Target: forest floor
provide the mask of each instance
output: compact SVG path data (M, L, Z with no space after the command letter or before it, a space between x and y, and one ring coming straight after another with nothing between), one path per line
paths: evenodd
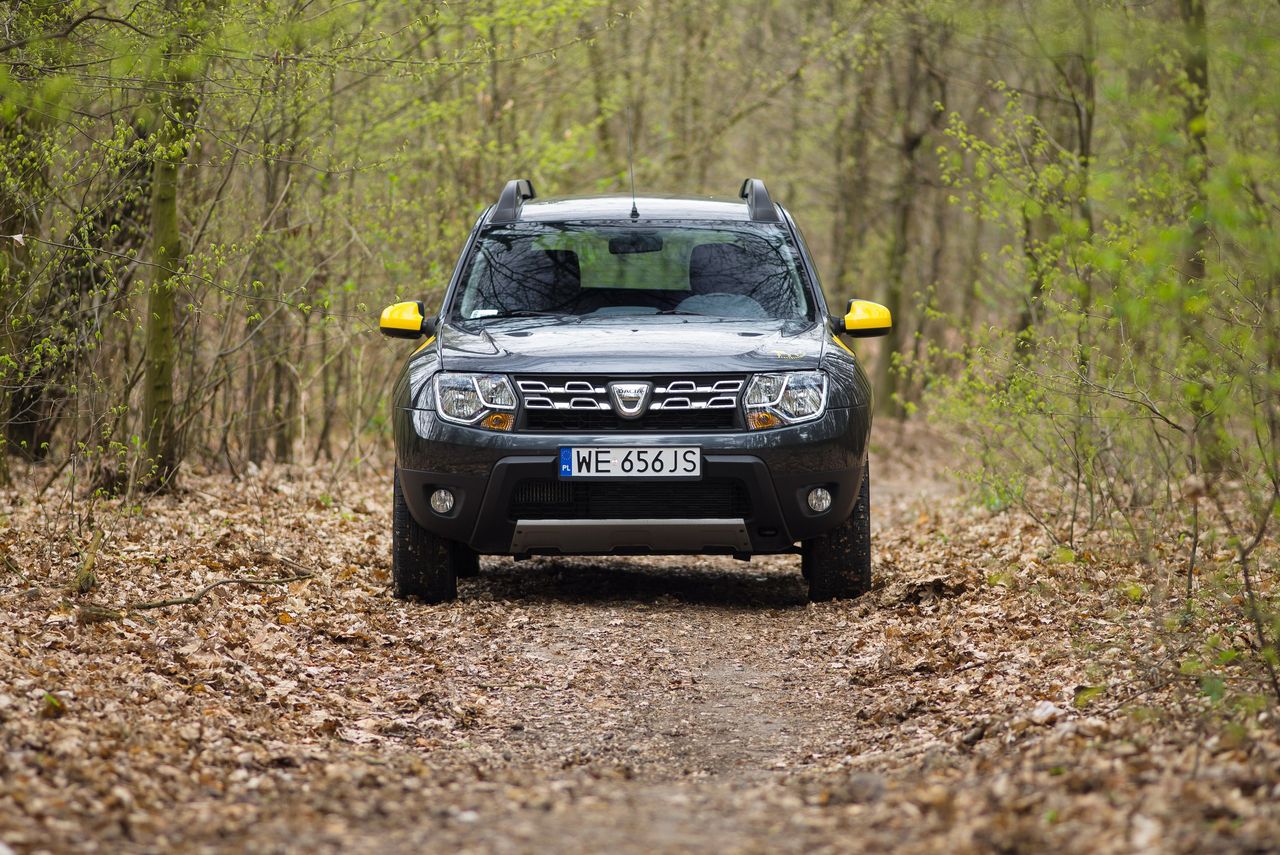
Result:
M484 560L480 578L461 581L459 602L441 607L396 601L388 592L389 471L335 487L299 467L242 477L188 474L181 492L132 508L117 502L95 510L6 495L0 571L0 855L43 851L716 852L838 851L967 852L1280 851L1280 747L1267 713L1238 725L1177 670L1186 646L1164 627L1169 607L1156 573L1092 556L1063 554L1029 519L976 507L943 477L947 451L929 435L888 426L872 464L878 586L856 602L807 605L796 558ZM217 587L198 603L120 614L126 605L189 595L220 579L297 577L301 567L314 577L286 584ZM84 595L69 591L95 527L106 531L92 568L98 586ZM81 515L79 541L65 530L70 509Z

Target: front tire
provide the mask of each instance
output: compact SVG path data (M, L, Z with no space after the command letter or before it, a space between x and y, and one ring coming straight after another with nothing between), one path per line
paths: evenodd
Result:
M479 554L461 544L455 544L455 569L457 578L474 578L479 576Z
M819 601L856 598L871 589L871 558L869 468L869 462L865 464L860 493L849 518L835 530L802 543L802 572L809 585L809 601Z
M465 564L467 555L475 556L465 545L442 538L426 530L415 521L410 513L397 472L394 478L392 542L392 578L394 595L401 599L415 596L429 603L440 603L455 600L457 593L456 582L459 567Z

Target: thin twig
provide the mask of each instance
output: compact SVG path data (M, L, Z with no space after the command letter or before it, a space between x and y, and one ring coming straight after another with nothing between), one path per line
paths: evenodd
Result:
M259 579L239 577L218 580L208 585L193 595L130 604L122 610L114 610L92 604L86 604L80 607L80 621L90 623L111 620L120 620L132 613L183 605L198 605L209 593L220 587L230 585L246 585L254 587L260 587L272 585L282 585L314 578L314 573L305 570L292 576L267 579ZM300 567L297 563L281 557L281 561L295 567Z
M131 611L141 611L180 605L196 605L213 590L222 586L234 584L240 584L252 586L261 586L287 584L307 579L314 578L314 574L307 572L288 577L269 579L235 578L219 580L208 585L195 594L190 596L132 604L126 610Z

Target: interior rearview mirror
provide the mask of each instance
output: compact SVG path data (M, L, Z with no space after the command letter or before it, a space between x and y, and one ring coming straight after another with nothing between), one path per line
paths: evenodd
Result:
M393 304L385 308L381 313L379 326L382 333L390 337L416 339L432 331L432 323L426 316L425 305L420 301L407 301Z
M870 301L854 299L849 301L843 320L843 332L856 337L873 337L885 335L892 327L892 319L890 310L884 306Z

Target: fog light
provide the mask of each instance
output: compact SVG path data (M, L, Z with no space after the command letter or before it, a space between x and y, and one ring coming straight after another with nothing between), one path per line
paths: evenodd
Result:
M832 497L830 493L826 488L818 487L811 490L808 495L807 499L809 507L815 512L820 513L827 511L831 507L832 501Z
M453 495L448 489L438 489L432 493L430 500L430 504L433 510L439 514L447 514L453 509L455 500ZM812 497L809 502L812 504Z

